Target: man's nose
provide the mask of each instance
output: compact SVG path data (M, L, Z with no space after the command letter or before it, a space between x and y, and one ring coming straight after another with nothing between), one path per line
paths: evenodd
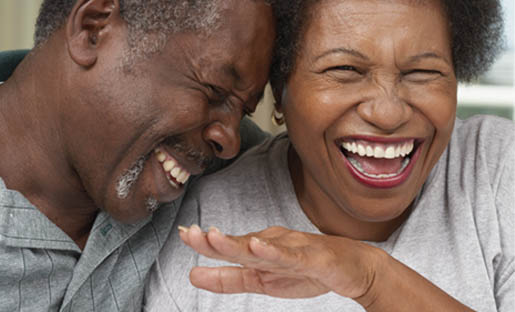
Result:
M203 138L211 147L215 155L220 158L227 159L231 159L237 155L240 149L240 134L239 130L241 119L241 114L238 112L219 111L221 112L212 112L213 116L212 121L203 131Z
M362 119L378 128L384 132L391 133L405 124L411 119L413 113L413 109L406 100L400 97L394 83L388 87L380 86L370 87L364 99L357 107L357 112Z

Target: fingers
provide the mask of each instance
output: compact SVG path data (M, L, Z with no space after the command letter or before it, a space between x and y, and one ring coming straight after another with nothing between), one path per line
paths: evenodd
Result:
M189 246L197 252L207 257L212 258L218 259L225 260L223 256L216 251L211 245L208 240L206 232L205 234L198 225L194 225L189 228L179 227L179 232L180 236L184 243Z
M247 239L243 237L237 237L225 235L215 228L210 228L209 232L205 233L196 225L194 225L189 228L181 227L179 229L181 239L189 246L199 253L207 257L231 262L246 265L260 261L249 249Z
M263 241L260 239L252 239L249 246L253 254L254 254L264 262L269 264L268 269L273 270L273 272L295 276L304 276L313 278L317 278L318 272L317 274L318 261L320 254L315 251L317 250L307 246L299 246L293 247L284 245L284 242L275 240Z
M193 286L213 292L225 294L244 293L249 292L263 294L263 287L255 270L238 267L220 267L216 268L196 267L190 273L190 280Z
M298 268L303 267L304 261L307 257L304 254L305 250L301 246L295 247L284 246L284 244L299 245L298 238L293 235L286 235L292 231L282 228L270 228L264 231L257 233L253 233L243 236L235 236L225 235L215 228L211 228L208 233L203 233L198 226L195 225L190 228L180 228L180 236L186 244L201 254L207 257L226 261L239 264L251 268L279 273L286 273L299 272Z
M243 292L272 293L276 296L304 296L321 291L331 290L344 296L352 297L356 294L362 293L369 280L370 272L374 272L376 264L374 260L375 249L366 244L341 237L306 233L280 228L270 228L263 231L242 236L234 236L226 235L213 228L206 234L197 226L193 226L189 229L181 231L180 235L185 243L204 256L239 264L244 267L218 268L200 268L192 270L192 282L195 286L216 292L227 293Z
M249 243L249 248L254 255L270 262L281 262L281 259L287 251L279 246L275 246L273 242L263 240L256 237L251 237Z
M226 235L222 233L216 228L212 227L207 234L209 242L213 249L217 251L220 254L229 259L240 259L255 260L255 256L251 253L248 247L248 242L245 238L241 237L233 236Z
M328 292L330 290L316 281L303 278L293 277L251 269L239 267L220 267L216 268L196 267L190 273L190 280L193 286L209 291L223 294L246 293L253 293L264 294L275 297L284 298L305 298L314 297Z

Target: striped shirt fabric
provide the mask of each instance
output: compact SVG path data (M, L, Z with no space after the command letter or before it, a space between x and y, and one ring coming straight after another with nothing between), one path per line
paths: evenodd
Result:
M137 224L129 225L118 223L103 211L98 215L85 248L82 252L71 239L18 192L7 189L0 177L0 311L128 311L141 311L144 284L150 268L170 231L180 202L176 202L160 208L154 215Z

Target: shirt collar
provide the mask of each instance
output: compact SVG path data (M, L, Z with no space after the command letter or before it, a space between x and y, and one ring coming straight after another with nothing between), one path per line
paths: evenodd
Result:
M25 198L22 194L17 191L7 189L4 182L0 177L0 240L4 241L6 245L19 247L52 249L80 251L75 242Z
M18 191L8 189L3 181L0 177L0 241L2 240L9 246L17 247L36 248L58 250L69 250L81 253L80 249L72 239L33 205ZM95 249L102 249L94 251L97 254L108 254L125 242L130 237L150 221L153 218L149 217L134 224L123 224L115 220L106 213L101 211L96 218L89 236L85 251L93 245Z

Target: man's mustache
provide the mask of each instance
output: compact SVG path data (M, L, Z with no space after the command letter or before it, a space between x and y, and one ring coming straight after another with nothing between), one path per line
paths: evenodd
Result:
M184 155L190 161L194 162L199 168L203 170L207 169L214 159L214 157L208 156L187 143L185 139L179 136L173 136L164 140L163 143L171 148ZM144 165L150 156L146 155L139 159L127 170L126 170L118 180L116 187L117 196L121 199L126 199L128 196L132 187L136 182L144 167ZM150 201L146 204L153 204L151 208L149 205L148 209L153 211L156 207L154 202Z
M179 153L184 155L188 160L193 162L199 167L203 170L207 169L212 162L213 162L214 158L213 156L209 156L204 153L191 145L190 146L183 137L179 136L171 136L164 140L163 143L164 144L175 150Z

